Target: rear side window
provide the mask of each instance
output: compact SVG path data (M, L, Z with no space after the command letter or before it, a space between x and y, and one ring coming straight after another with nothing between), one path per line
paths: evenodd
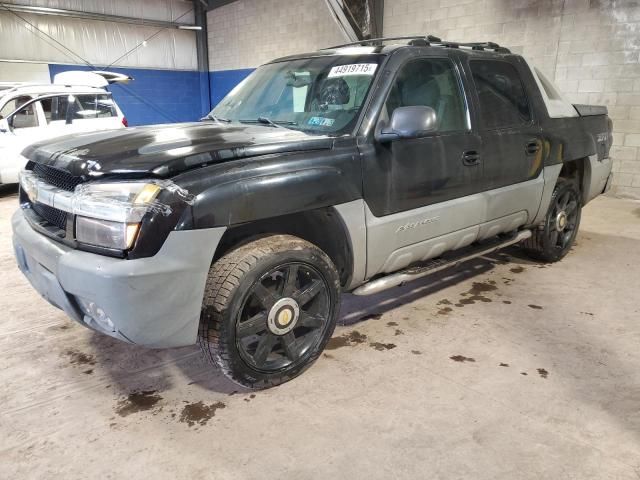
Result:
M523 84L519 75L514 66L506 62L489 60L473 60L470 64L480 103L480 110L482 127L488 129L495 129L522 125L531 122L531 113Z
M114 103L112 99L109 95L101 94L96 95L75 95L74 97L72 119L76 120L85 119L116 117L117 115Z

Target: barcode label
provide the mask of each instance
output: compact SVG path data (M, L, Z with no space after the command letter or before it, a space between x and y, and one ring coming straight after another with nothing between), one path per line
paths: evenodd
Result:
M365 75L372 76L375 72L377 68L378 64L366 63L359 64L352 64L336 66L332 67L328 76L328 78L347 76L354 75Z

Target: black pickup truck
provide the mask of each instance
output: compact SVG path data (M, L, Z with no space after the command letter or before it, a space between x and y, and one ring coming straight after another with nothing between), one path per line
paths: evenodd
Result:
M545 77L522 58L493 43L451 43L433 37L399 38L362 42L279 59L258 68L200 122L77 135L33 145L23 152L28 167L21 173L20 206L12 220L17 263L39 293L82 325L130 343L161 348L200 343L204 352L231 380L252 388L270 387L295 377L316 360L334 331L342 292L369 295L515 243L543 262L557 261L567 253L578 231L582 206L610 187L612 127L605 108L569 104Z

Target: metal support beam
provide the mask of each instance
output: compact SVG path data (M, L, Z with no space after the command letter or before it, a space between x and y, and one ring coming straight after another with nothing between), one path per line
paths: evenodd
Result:
M372 32L372 38L380 37L384 37L383 21L384 17L384 0L368 0L370 5L373 25Z
M195 24L196 27L200 27L200 29L196 31L196 40L197 60L198 70L209 72L208 47L207 20L207 14L205 9L199 0L193 0Z
M207 10L210 11L223 6L233 3L238 0L207 0L208 4Z
M201 29L196 32L196 44L197 64L199 73L200 81L201 111L201 117L210 111L211 107L210 82L209 75L209 60L208 45L207 22L207 7L203 4L202 0L193 0L195 25Z
M3 9L21 13L73 18L87 20L111 22L163 28L176 28L193 27L196 25L185 23L173 22L169 21L151 20L121 16L62 9L13 4L11 3L0 2L0 13Z

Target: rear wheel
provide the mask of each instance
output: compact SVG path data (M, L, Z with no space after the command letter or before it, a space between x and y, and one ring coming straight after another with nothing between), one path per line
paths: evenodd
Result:
M277 235L259 239L232 250L219 259L210 269L202 310L199 342L206 356L222 368L225 375L237 383L252 388L265 388L285 382L300 374L317 359L333 332L338 312L340 293L339 275L329 257L316 246L298 238L286 235Z
M533 258L547 262L555 262L560 260L568 253L576 238L581 218L581 202L580 193L574 181L561 179L556 186L552 195L551 203L543 224L534 231L532 236L523 243L524 250Z

